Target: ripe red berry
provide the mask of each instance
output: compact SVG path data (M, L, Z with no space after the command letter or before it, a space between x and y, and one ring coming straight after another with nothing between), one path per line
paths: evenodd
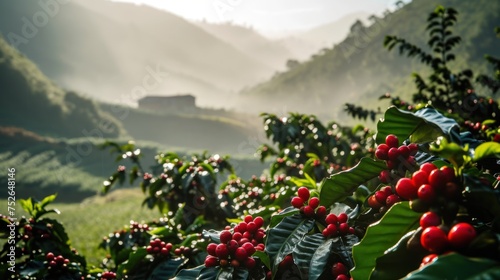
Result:
M338 222L341 223L346 223L348 219L348 217L346 213L340 213L337 218L338 218Z
M247 258L245 261L245 267L250 270L251 269L255 267L256 263L256 262L254 258Z
M340 223L338 231L343 235L345 235L349 233L349 226L348 224L344 222L345 223Z
M234 234L233 232L232 239L236 241L240 241L242 238L242 233L240 232L235 232Z
M397 137L398 136L392 135L394 134L390 134L386 136L385 143L390 147L396 147L396 149L399 145L399 141Z
M312 217L314 214L314 209L310 206L308 205L303 207L303 214L307 217Z
M252 243L248 242L244 243L241 247L245 249L249 257L250 256L254 254L256 250L254 245Z
M424 184L423 186L422 184L418 190L418 198L423 201L425 202L429 202L435 199L436 198L436 194L433 187L429 184Z
M234 253L239 246L238 241L234 240L230 240L227 246L228 250L230 254L234 254Z
M291 201L291 205L296 208L300 208L299 209L304 205L304 200L300 197L293 197Z
M322 217L326 216L327 212L326 207L324 206L319 206L316 211L316 214L318 217Z
M232 235L230 231L226 230L222 230L224 231L221 231L219 235L221 243L225 243L224 244L228 242L232 239Z
M304 201L307 201L310 197L310 192L308 188L304 187L300 187L297 192L299 197Z
M418 190L413 184L412 180L408 178L402 178L397 182L396 187L396 192L400 197L404 199L411 200L417 198L417 194Z
M168 256L169 254L169 250L167 248L163 247L160 252L160 254L164 256Z
M244 221L245 223L249 223L249 222L253 221L253 217L251 215L247 215L246 217L245 215Z
M238 248L237 248L234 254L235 258L240 261L245 261L247 259L248 255L248 254L244 248L240 247Z
M437 191L444 189L447 182L446 175L441 170L437 169L432 171L431 172L428 177L429 184Z
M439 253L443 251L448 245L448 239L446 233L442 230L436 226L430 226L425 229L422 233L420 241L423 248L433 253Z
M206 267L215 267L219 262L217 258L217 257L209 255L210 256L207 256L204 263Z
M55 256L54 255L52 252L50 252L46 254L46 260L49 261L53 260Z
M454 168L448 166L444 166L439 169L442 171L442 172L446 182L453 182L455 179L455 173Z
M385 186L383 187L379 190L387 194L388 195L389 195L393 194L392 187L390 186Z
M434 170L438 168L433 164L428 162L429 163L425 163L420 166L420 170L424 171L428 174L429 174Z
M338 222L338 217L334 214L328 214L325 219L325 222L328 224L334 224Z
M389 146L388 146L385 144L380 144L377 148L375 152L375 155L378 159L383 160L387 160L388 158L388 156Z
M207 248L207 252L209 255L216 256L216 250L217 244L215 243L210 243L209 245L208 243L206 250Z
M390 207L396 203L401 201L400 197L394 194L392 194L387 197L386 202L385 202L387 207Z
M400 155L398 148L397 148L393 147L395 148L390 148L388 152L388 156L389 160L394 161L399 160L397 159L401 156Z
M379 175L379 179L382 183L386 184L390 182L391 178L391 174L389 170L385 170L381 171Z
M328 224L326 228L327 232L329 236L332 235L336 235L336 234L338 230L337 226L335 225L337 224Z
M256 224L254 222L250 222L249 224L248 222L247 228L248 232L253 233L255 233L256 232L258 228Z
M427 184L428 182L428 173L422 170L417 170L419 171L415 171L412 175L412 181L413 183L417 188L424 184Z
M414 143L412 143L408 145L408 147L410 150L410 155L413 156L418 152L418 144Z
M285 256L283 260L280 262L279 267L279 268L284 269L282 268L287 268L289 266L293 263L293 257L290 255L286 255L288 256Z
M368 198L368 204L371 208L378 209L383 206L376 198L375 195L373 195Z
M335 263L332 267L331 272L334 277L336 277L340 275L344 275L348 272L346 267L343 263L337 262L339 263Z
M431 226L439 226L441 223L441 217L435 213L433 212L427 212L423 214L420 219L420 226L424 229L425 229Z
M256 225L259 229L260 228L264 225L264 219L261 217L259 216L257 217L252 221L256 224Z
M216 255L221 259L226 259L228 257L229 253L229 252L227 248L226 244L218 244L216 248Z
M348 280L350 279L347 275L343 274L338 275L335 279L336 280Z
M330 235L330 233L326 227L324 230L323 228L322 235L326 238L328 238Z
M382 191L376 191L374 195L376 199L380 204L385 205L387 197L388 197L388 194Z
M470 243L476 236L476 232L475 228L471 225L463 222L464 223L459 223L453 226L448 234L448 239L451 245L455 248L462 248L467 247Z
M312 197L309 201L309 206L310 206L314 209L315 209L319 206L319 202L320 204L319 198L315 197Z
M245 222L240 222L238 225L238 231L242 233L245 233L243 232L247 231L247 223Z
M402 147L401 145L398 149L399 154L404 158L408 158L409 157L411 152L409 148L407 147L409 146L404 145Z

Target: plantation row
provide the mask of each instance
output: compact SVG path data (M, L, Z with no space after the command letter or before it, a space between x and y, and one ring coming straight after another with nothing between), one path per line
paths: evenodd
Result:
M1 274L16 279L337 279L500 279L500 169L497 161L500 155L500 107L493 99L478 95L473 88L472 72L464 71L454 75L446 63L454 59L448 54L461 40L449 30L456 21L456 10L439 7L429 16L429 26L431 55L399 38L389 36L386 42L389 49L399 46L400 51L419 58L434 71L428 81L417 75L416 81L419 92L414 96L414 103L391 99L393 105L386 110L375 131L359 126L349 128L334 122L324 125L313 116L292 113L286 118L264 113L264 128L273 145L262 145L258 150L261 159L273 158L268 174L247 179L237 177L228 157L204 154L181 157L174 153L160 153L155 158L157 165L146 170L141 163L141 151L133 144L106 143L119 159L133 162L131 169L120 165L104 184L104 192L127 180L138 183L145 195L143 207L157 208L162 218L148 222L131 221L129 225L110 234L99 245L110 255L99 264L90 264L71 246L62 224L46 215L57 211L48 208L56 196L50 196L40 201L30 199L19 202L31 217L17 219L1 216L3 238L7 240L0 254ZM496 77L481 76L477 79L494 90L500 79L498 72ZM359 117L368 112L348 105L349 113ZM498 71L500 62L490 58Z

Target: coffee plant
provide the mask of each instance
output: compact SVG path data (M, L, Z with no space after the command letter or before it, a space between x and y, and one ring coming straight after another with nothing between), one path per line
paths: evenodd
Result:
M158 153L155 166L146 169L141 163L141 151L132 143L121 145L109 141L104 145L117 155L117 161L129 160L104 182L103 192L107 194L115 185L127 181L140 186L145 196L143 206L158 209L160 219L141 223L134 221L104 238L99 246L109 254L100 264L89 265L69 244L69 239L60 223L44 216L58 212L45 209L55 196L48 197L39 202L34 199L22 201L22 206L31 217L17 219L1 215L2 237L6 241L0 254L0 267L4 279L200 279L500 279L500 128L495 117L476 106L477 113L450 107L466 95L479 99L471 88L469 72L458 72L453 82L446 62L454 58L448 53L460 40L448 30L456 22L456 10L439 7L429 17L429 28L434 37L429 43L435 55L427 54L398 37L390 37L386 42L390 48L396 47L412 56L418 56L435 71L428 84L420 85L416 107L394 97L394 104L384 112L374 132L361 126L351 128L335 123L324 125L313 115L291 114L286 118L264 113L264 129L272 143L261 146L257 151L261 159L272 158L268 172L260 176L241 178L235 174L228 157L203 153L187 156L170 153ZM488 112L498 112L498 103L487 101ZM18 268L13 276L9 269L12 263ZM15 258L10 257L14 247Z

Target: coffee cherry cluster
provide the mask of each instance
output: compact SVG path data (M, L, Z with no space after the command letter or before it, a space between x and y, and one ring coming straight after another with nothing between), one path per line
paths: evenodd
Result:
M42 229L41 229L35 225L36 222L31 218L30 217L29 223L24 225L24 233L22 237L23 241L27 241L33 238L48 239L52 236L50 231L52 228L52 224L48 223L44 225L47 229L48 230Z
M422 247L432 253L441 253L447 250L460 250L466 248L476 236L476 231L474 227L468 223L462 222L455 224L447 233L442 226L442 220L440 216L433 212L425 212L420 219L420 225L423 230L420 240Z
M335 277L331 279L340 280L349 280L350 278L348 275L348 270L346 266L342 263L340 262L336 262L338 263L334 263L331 269L332 276Z
M347 223L348 217L346 213L340 213L338 216L334 214L328 214L325 219L325 221L327 225L323 231L322 232L322 233L325 238L332 237L340 236L344 236L348 234L354 234L354 228L350 227Z
M146 248L148 254L152 254L153 255L166 257L169 256L173 246L171 243L166 243L157 237L156 239L152 240L148 246Z
M420 170L414 172L411 179L409 178L403 178L398 181L396 185L396 193L402 198L408 200L413 200L417 198L426 203L431 204L436 201L439 196L450 199L456 198L459 193L459 187L456 181L455 173L453 168L446 166L444 166L439 169L432 163L424 163L420 168Z
M395 169L400 176L404 176L405 170L411 170L416 163L414 157L418 150L418 145L413 143L408 145L399 145L399 141L396 135L390 134L385 138L385 143L381 144L376 148L375 155L378 159L386 161L387 167L391 170ZM381 172L379 177L382 183L389 183L391 174L388 170L387 170Z
M251 270L256 264L256 260L251 256L258 250L263 252L266 246L262 243L266 233L262 227L264 225L264 221L262 217L256 217L255 219L249 215L245 217L244 221L235 226L231 232L230 228L219 232L220 244L212 243L207 245L207 249L208 255L205 260L205 267L212 267L218 266L225 267L244 267Z
M379 210L381 214L382 213L386 211L386 210L396 203L401 201L401 199L398 195L394 193L391 186L384 186L377 191L371 196L368 199L368 205L373 208Z
M300 187L297 192L298 196L292 198L291 203L292 206L300 210L300 211L304 216L309 218L318 217L325 217L327 213L326 206L319 206L320 202L318 197L310 197L310 192L308 188L304 187Z
M130 222L130 228L131 232L145 232L149 230L149 226L146 224L141 224L132 220Z
M64 258L62 255L55 256L54 253L50 252L46 254L46 257L48 268L52 270L62 270L66 269L68 264L70 263L69 259Z
M180 247L175 249L174 252L174 253L176 256L180 256L183 255L188 257L192 252L192 249L190 247L180 246Z
M111 271L106 271L101 274L101 280L116 279L116 273Z

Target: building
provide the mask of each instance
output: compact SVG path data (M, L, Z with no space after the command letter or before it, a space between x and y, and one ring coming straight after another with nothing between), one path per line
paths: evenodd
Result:
M157 110L163 111L167 110L174 111L180 111L191 110L196 109L195 98L193 95L185 94L187 95L163 96L147 96L142 98L138 101L138 105L140 109Z

